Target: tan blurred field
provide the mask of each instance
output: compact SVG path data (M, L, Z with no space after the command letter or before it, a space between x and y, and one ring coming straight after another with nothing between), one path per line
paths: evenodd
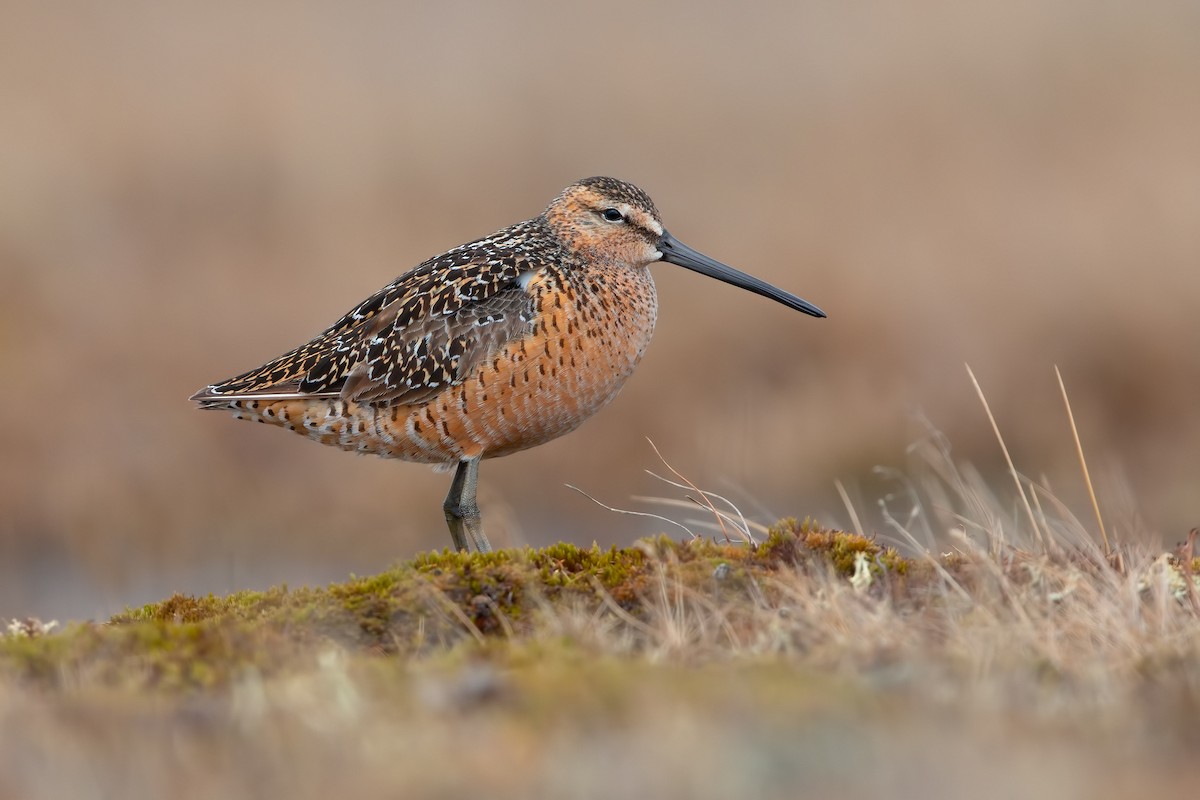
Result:
M429 255L538 212L565 183L590 174L615 174L647 188L682 241L817 302L831 317L819 322L666 265L656 271L662 307L657 338L621 398L576 434L533 451L483 465L481 499L495 542L627 542L662 525L606 512L563 486L567 481L616 506L656 510L630 496L664 494L647 436L691 480L729 495L760 522L789 512L849 526L833 481L843 481L868 528L879 530L877 500L900 487L873 467L908 468L907 446L927 435L926 419L1004 492L1003 461L962 366L968 361L979 376L1018 465L1081 510L1084 493L1052 369L1063 368L1108 523L1122 538L1174 542L1196 523L1200 462L1200 268L1200 10L1190 4L1100 5L1084 2L679 5L206 3L187 10L158 3L9 4L0 14L0 419L0 616L94 617L179 590L202 592L330 580L448 542L439 507L449 479L418 466L360 458L190 407L188 394L302 342L369 293Z

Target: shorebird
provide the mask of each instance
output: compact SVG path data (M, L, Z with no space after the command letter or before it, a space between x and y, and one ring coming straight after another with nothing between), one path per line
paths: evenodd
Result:
M409 461L457 467L443 507L455 548L490 551L475 497L480 461L530 448L572 431L615 397L645 352L655 325L658 300L649 267L662 260L751 291L818 318L826 315L811 303L697 252L678 241L663 226L659 212L647 194L629 182L594 176L569 185L537 216L428 259L366 299L309 342L252 370L200 390L192 398L201 408L231 411L235 417L276 425L342 449Z

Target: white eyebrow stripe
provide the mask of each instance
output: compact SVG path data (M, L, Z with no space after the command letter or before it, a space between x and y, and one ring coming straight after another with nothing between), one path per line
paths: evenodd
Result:
M649 214L639 209L638 213L640 220L644 220L645 225L657 236L661 236L663 232L663 226ZM632 218L634 210L628 203L622 203L617 206L618 209L627 220Z

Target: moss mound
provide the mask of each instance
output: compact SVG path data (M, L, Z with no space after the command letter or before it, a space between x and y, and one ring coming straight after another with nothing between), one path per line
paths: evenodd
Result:
M770 592L770 576L782 568L838 573L847 577L862 569L903 582L917 566L867 538L787 518L772 528L766 541L757 546L701 540L677 542L664 537L640 541L630 548L581 548L567 543L473 555L448 551L425 553L371 577L356 577L327 587L238 592L224 597L179 595L122 613L103 624L82 623L55 634L0 638L0 669L37 684L59 685L67 674L113 684L178 688L220 686L253 669L266 674L310 662L325 644L383 656L413 657L451 648L462 642L521 637L542 613L604 609L633 621L646 618L666 578L673 585L730 603L753 592Z

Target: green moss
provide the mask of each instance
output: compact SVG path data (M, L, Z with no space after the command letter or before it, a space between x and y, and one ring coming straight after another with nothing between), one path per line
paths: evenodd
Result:
M628 548L583 548L567 543L481 554L430 551L373 576L355 577L327 587L238 592L224 597L179 595L118 614L106 624L76 626L58 635L0 638L0 668L34 682L55 684L81 671L109 682L178 688L224 685L248 668L268 672L311 661L324 644L384 655L421 656L490 637L521 640L541 612L563 606L599 610L615 604L632 618L648 618L665 578L703 595L727 601L763 590L759 579L781 569L832 569L841 576L852 575L856 554L866 553L874 571L904 575L911 566L894 551L856 534L822 529L810 520L787 519L771 528L766 541L757 547L704 540L676 542L664 536L640 541Z
M839 575L848 576L853 575L857 556L860 552L868 557L873 574L888 572L905 576L913 566L911 560L904 558L893 548L880 546L872 539L854 533L821 528L808 518L801 522L789 517L770 527L767 541L760 549L769 553L769 557L792 563L807 563L815 560L830 564Z

